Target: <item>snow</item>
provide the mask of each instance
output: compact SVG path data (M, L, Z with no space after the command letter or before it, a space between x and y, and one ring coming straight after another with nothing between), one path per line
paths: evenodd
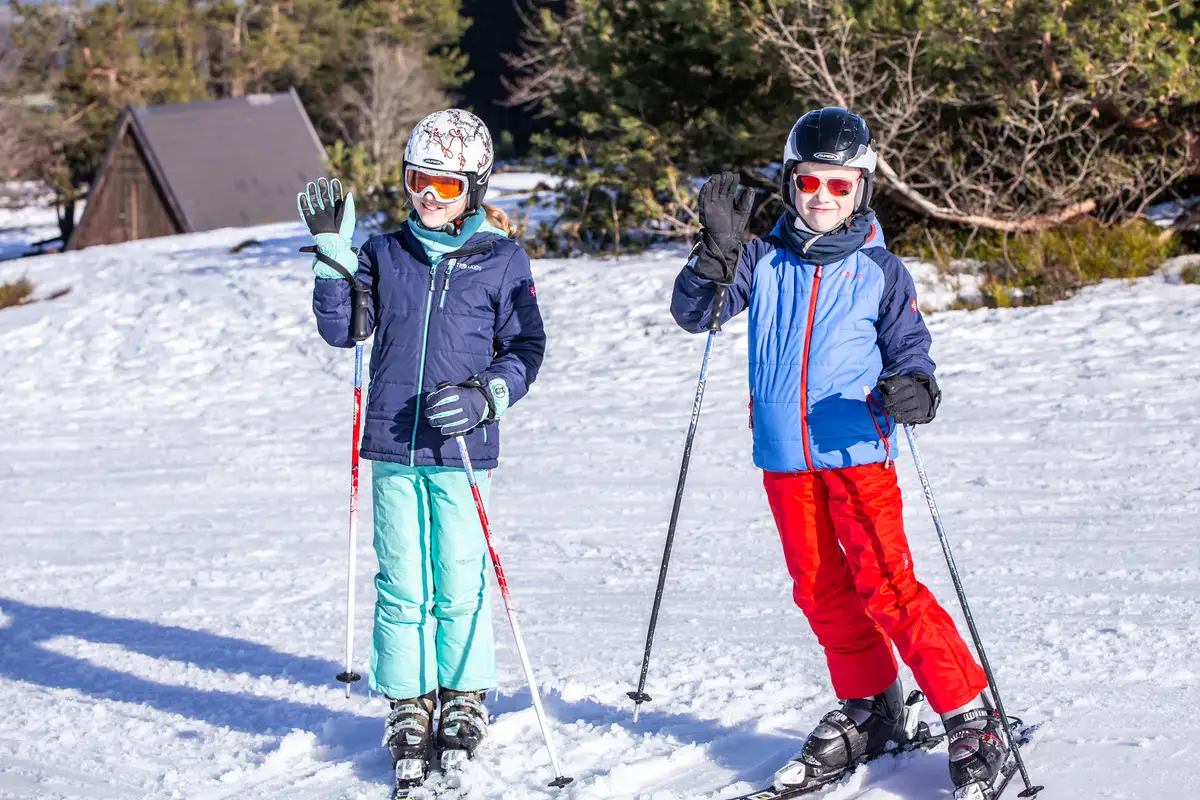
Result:
M560 178L547 173L512 171L494 172L489 181L489 200L494 199L496 195L502 196L514 193L533 192L541 187L551 189L559 184Z
M54 195L42 184L25 181L0 182L0 261L16 258L30 251L32 243L57 237L60 233L57 215L54 205ZM77 219L81 216L83 203L76 209Z
M1159 271L1166 281L1173 283L1179 283L1184 282L1184 275L1185 271L1195 272L1200 269L1200 254L1193 254L1180 255L1170 258L1165 261Z
M0 207L0 261L15 258L29 252L33 243L56 237L60 234L56 213L52 207L39 207L12 209Z
M311 322L309 259L295 252L308 240L297 223L144 241L0 264L0 282L26 274L46 293L70 286L66 297L0 312L0 764L0 798L386 798L389 764L379 744L386 704L358 687L348 702L333 679L341 661L352 353L325 347ZM543 260L534 264L551 343L535 389L506 419L506 449L494 483L492 522L564 768L577 782L560 793L545 787L552 776L500 602L493 604L502 679L491 740L461 778L462 798L719 798L755 787L789 756L832 701L820 651L795 607L759 476L752 467L746 417L746 326L740 318L717 341L647 689L653 697L635 728L625 692L634 687L704 340L675 329L666 306L683 250L666 249L618 259ZM1194 795L1199 740L1200 554L1195 541L1200 502L1197 329L1200 287L1153 279L1105 282L1053 307L943 312L929 318L945 399L938 421L920 432L923 455L1010 713L1049 723L1026 757L1047 798L1180 798ZM822 797L923 800L948 797L945 749L872 765ZM961 622L953 591L906 452L898 464L918 572ZM369 491L359 544L357 667L365 669L373 597ZM261 244L230 253L249 237Z
M1163 202L1147 207L1144 215L1147 220L1160 227L1169 227L1174 223L1186 212L1200 203L1200 197L1191 197L1182 199Z
M952 271L945 271L932 262L925 262L909 256L902 259L913 278L923 312L928 313L947 310L961 303L976 306L982 304L981 283L977 274L979 263L971 260L959 260L954 263Z
M562 180L550 174L530 172L499 172L494 174L489 181L488 203L500 208L515 221L524 220L531 236L541 223L552 224L559 214L556 208L557 194L555 190Z

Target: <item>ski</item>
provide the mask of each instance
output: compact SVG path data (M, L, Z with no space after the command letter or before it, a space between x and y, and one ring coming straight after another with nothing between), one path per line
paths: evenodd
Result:
M945 734L934 735L927 724L919 721L920 714L925 702L924 693L914 689L905 701L903 712L903 740L877 753L865 755L834 774L797 786L781 789L771 786L765 789L736 797L730 800L782 800L804 796L834 784L865 764L883 757L932 748L945 739ZM788 764L801 763L796 758Z
M882 752L865 756L859 759L842 771L827 780L810 785L781 790L771 787L732 798L729 800L785 800L806 796L833 786L866 764L885 758L931 749L942 743L946 737L944 733L938 734L927 733L927 738L908 740Z
M439 771L431 771L419 782L397 779L393 789L392 800L404 800L408 798L417 796L438 798L452 795L456 790L447 783L447 775Z
M397 772L394 783L392 800L404 800L421 792L424 796L437 798L454 796L458 789L447 781L458 772L468 759L466 751L441 749L431 746L431 752L426 762L426 773L421 779L406 778Z
M808 785L780 790L770 786L764 789L733 797L728 800L786 800L809 796L834 786L867 764L886 758L901 756L905 754L931 750L945 742L947 736L944 731L936 733L931 732L925 723L920 723L914 735L909 739L881 752L864 756L837 774L825 780ZM1007 787L1016 771L1016 760L1010 756L992 790L973 785L974 794L960 794L963 790L959 789L954 800L998 800ZM1010 721L1016 746L1022 747L1029 742L1039 726L1024 726L1020 719L1011 716Z
M448 800L462 796L463 787L457 781L451 782L448 775L435 772L429 775L422 783L403 789L397 788L392 796L393 800L404 800L417 797L425 798L429 800L438 799Z
M441 775L436 775L428 770L420 777L403 773L399 768L394 772L392 800L403 800L410 797L417 791L429 788L441 779Z
M393 800L402 800L419 796L425 798L449 798L455 796L457 790L445 782L443 775L430 775L423 783L403 789L397 788L392 796Z

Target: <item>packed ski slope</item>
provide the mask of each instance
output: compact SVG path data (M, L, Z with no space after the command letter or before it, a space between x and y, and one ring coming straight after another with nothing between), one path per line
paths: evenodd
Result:
M359 691L347 702L335 683L342 638L352 356L319 341L309 311L311 277L300 225L282 225L105 247L0 265L0 282L26 274L45 292L70 286L65 298L0 312L0 798L133 798L385 798L390 774L380 739L385 702ZM571 787L557 794L501 607L495 609L503 681L490 743L462 777L462 798L720 798L747 791L770 776L832 702L816 644L795 608L758 475L749 463L744 322L734 322L717 343L648 689L654 699L635 728L625 696L636 676L703 340L675 329L666 308L681 252L669 250L624 259L535 262L550 344L542 377L507 420L506 451L494 488L493 524ZM1200 777L1200 551L1195 543L1200 515L1199 288L1151 280L1102 284L1051 308L941 313L930 318L945 399L939 421L920 433L924 457L1011 712L1050 723L1027 757L1049 800L1193 797ZM949 796L944 750L873 765L823 797L922 800ZM899 463L919 575L950 605L954 595L906 452ZM358 664L364 667L373 593L368 500L359 554Z

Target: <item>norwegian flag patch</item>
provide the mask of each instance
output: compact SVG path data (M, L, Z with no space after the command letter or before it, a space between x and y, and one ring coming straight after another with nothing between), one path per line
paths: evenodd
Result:
M535 285L531 284L529 287L529 292L531 296L536 297L537 295L536 289Z
M918 305L915 298L910 301L910 308L913 313L918 313Z

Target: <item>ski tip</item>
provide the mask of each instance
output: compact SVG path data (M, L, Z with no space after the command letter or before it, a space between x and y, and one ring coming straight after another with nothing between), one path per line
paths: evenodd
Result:
M970 783L956 788L953 796L953 800L988 800L988 795L982 783Z
M456 749L448 749L442 751L440 757L440 766L443 772L450 773L460 770L470 757L466 750Z
M392 799L409 798L412 793L423 786L428 775L425 760L413 758L399 760L394 767L394 779Z

